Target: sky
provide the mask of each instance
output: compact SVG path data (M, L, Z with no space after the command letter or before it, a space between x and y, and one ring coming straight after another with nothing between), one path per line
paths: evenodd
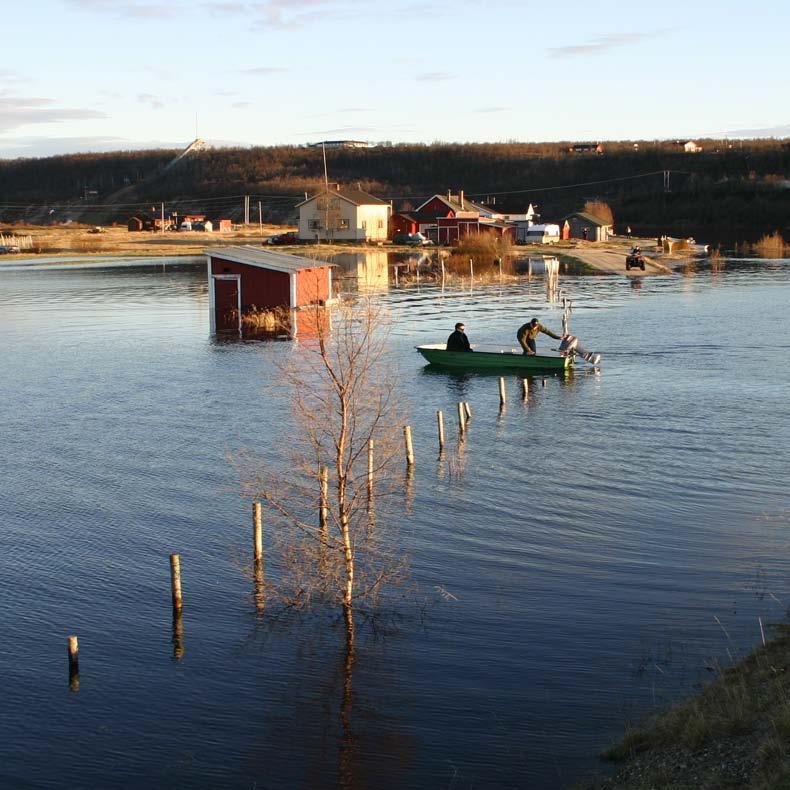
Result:
M722 0L566 2L434 0L424 4L403 0L376 3L359 0L192 0L31 0L3 5L0 57L0 158L39 157L74 152L183 147L198 136L215 146L298 145L332 139L424 143L457 142L642 140L717 137L790 137L789 56L790 1L786 0Z

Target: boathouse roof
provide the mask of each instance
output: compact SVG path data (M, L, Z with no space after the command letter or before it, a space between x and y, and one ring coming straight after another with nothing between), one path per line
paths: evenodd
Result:
M273 251L250 245L241 245L239 246L213 248L206 250L206 255L212 258L220 258L230 261L283 272L294 272L307 269L333 266L325 261Z

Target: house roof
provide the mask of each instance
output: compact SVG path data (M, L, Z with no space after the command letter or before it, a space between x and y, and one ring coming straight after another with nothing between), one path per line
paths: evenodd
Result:
M377 198L361 190L352 188L340 187L342 188L325 190L298 203L296 207L298 208L328 193L334 196L338 196L347 201L357 206L364 205L390 205L385 201Z
M569 218L577 217L590 224L602 227L607 226L611 226L611 223L593 215L583 212L575 212L562 218L564 220L571 219Z
M277 271L290 273L306 269L328 267L333 265L324 261L278 252L271 251L250 245L228 247L212 248L205 253L208 258L220 258L234 262Z
M414 210L419 214L423 207L433 200L437 199L444 203L449 209L455 212L472 211L477 211L480 213L494 213L489 209L464 197L464 205L462 206L459 199L449 198L447 196L436 193L430 197Z

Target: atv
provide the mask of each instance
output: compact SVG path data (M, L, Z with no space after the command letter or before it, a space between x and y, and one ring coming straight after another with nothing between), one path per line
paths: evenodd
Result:
M627 271L633 268L640 268L643 272L645 269L645 259L641 252L634 250L626 258L626 269Z

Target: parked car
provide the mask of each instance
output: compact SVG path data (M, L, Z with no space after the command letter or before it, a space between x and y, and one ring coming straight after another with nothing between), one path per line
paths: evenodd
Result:
M179 228L180 231L191 231L193 230L192 223L190 222L182 222Z
M429 246L433 245L433 241L429 239L422 234L418 232L419 233L409 234L405 242L408 246Z
M284 233L278 234L274 236L268 237L265 241L266 244L277 245L282 245L295 244L299 242L297 231L290 231Z
M20 247L17 245L0 245L0 254L12 254L20 252Z

